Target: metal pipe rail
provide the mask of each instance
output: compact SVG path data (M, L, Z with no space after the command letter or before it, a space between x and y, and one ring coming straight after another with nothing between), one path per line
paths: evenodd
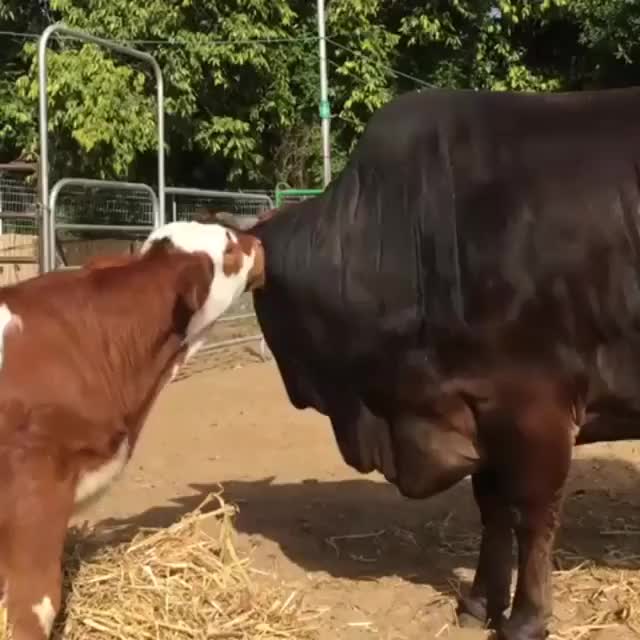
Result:
M241 192L217 190L200 189L184 187L166 187L165 191L166 195L182 195L209 198L226 198L235 199L260 200L268 202L272 208L273 202L269 195L265 194L248 192Z
M52 35L58 34L87 43L94 44L136 59L146 63L152 67L156 79L157 97L157 129L158 133L157 148L159 216L161 223L165 220L165 192L164 121L164 83L161 69L155 58L149 54L115 42L94 36L90 34L68 28L61 23L49 25L41 34L38 45L39 111L40 163L40 203L42 210L40 266L41 272L45 272L55 265L55 247L53 246L51 229L49 225L51 218L49 214L50 199L54 195L49 193L48 108L48 79L46 59L48 43Z
M180 187L168 187L164 190L167 196L173 196L171 219L176 222L177 216L176 196L190 196L196 198L209 199L220 199L243 200L258 202L263 202L268 209L272 209L274 206L273 200L266 194L262 194L243 192L234 192L218 190L210 190Z
M275 196L276 200L276 207L280 207L287 196L294 197L308 198L317 196L323 193L323 189L285 189L281 190L276 190Z

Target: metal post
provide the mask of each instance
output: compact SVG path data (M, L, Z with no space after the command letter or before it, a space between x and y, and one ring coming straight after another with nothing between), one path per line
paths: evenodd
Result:
M164 89L162 72L155 58L149 54L87 33L70 29L58 22L46 28L40 37L38 45L39 109L40 161L40 195L42 230L45 240L42 244L43 250L40 257L40 267L43 272L53 268L54 261L50 251L54 243L49 237L51 231L49 211L49 169L48 136L47 68L46 61L48 41L55 32L74 39L98 45L110 50L135 58L148 64L153 68L157 90L157 128L158 142L157 146L158 160L158 193L159 213L155 224L159 225L165 223L165 202L164 121Z
M41 235L40 241L39 268L40 273L48 272L53 261L50 256L50 248L53 243L50 239L49 208L49 185L48 122L47 99L48 95L47 88L48 78L46 60L47 44L50 36L55 29L55 25L50 25L42 34L39 41L38 50L39 118L39 127L40 149L39 167L40 171L39 180L40 197L39 228Z
M3 190L0 184L0 235L3 235L3 224L4 220L2 217L2 213L4 212L3 199ZM0 173L0 180L2 177L2 173Z
M325 5L324 0L317 0L317 12L319 47L320 79L320 103L319 107L322 129L323 174L325 188L331 180L330 134L330 122L331 114L328 96L327 62L326 53L325 20Z

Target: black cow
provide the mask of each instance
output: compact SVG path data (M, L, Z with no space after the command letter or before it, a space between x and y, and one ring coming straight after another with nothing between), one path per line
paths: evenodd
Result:
M640 428L640 117L640 88L587 93L527 94L435 90L403 95L375 113L344 170L321 196L294 205L252 228L266 249L266 286L254 294L257 316L294 407L311 407L329 417L342 455L348 464L364 473L377 469L407 497L425 498L448 488L470 474L483 525L479 563L470 595L460 602L460 620L488 622L504 640L543 639L551 607L551 555L573 444L639 436ZM518 542L518 578L511 616L503 619L510 602L512 533Z

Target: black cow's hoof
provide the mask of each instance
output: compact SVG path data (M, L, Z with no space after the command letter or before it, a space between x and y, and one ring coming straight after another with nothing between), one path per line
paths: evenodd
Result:
M460 627L472 629L481 629L485 628L485 623L473 615L469 613L464 612L458 614L458 624Z
M486 604L484 599L468 597L461 597L458 602L457 614L459 627L480 628L484 627L487 615Z
M512 618L503 622L496 630L496 640L545 640L549 634L545 624L535 619L524 621Z

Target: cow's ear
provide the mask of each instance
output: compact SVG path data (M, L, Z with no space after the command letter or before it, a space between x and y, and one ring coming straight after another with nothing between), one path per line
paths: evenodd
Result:
M191 219L192 221L199 222L203 224L208 224L215 223L216 219L217 213L211 209L206 207L197 207Z
M260 222L260 218L258 217L243 215L239 215L224 211L216 212L216 214L212 221L233 231L236 233L244 233L249 231ZM253 218L253 222L248 222Z
M162 237L152 241L149 246L146 253L147 257L151 257L175 253L177 250L172 240L168 237Z
M206 301L209 294L214 275L214 266L212 260L207 254L200 252L196 252L189 255L185 263L180 272L178 283L178 292L179 298L190 315L192 315L202 308Z

